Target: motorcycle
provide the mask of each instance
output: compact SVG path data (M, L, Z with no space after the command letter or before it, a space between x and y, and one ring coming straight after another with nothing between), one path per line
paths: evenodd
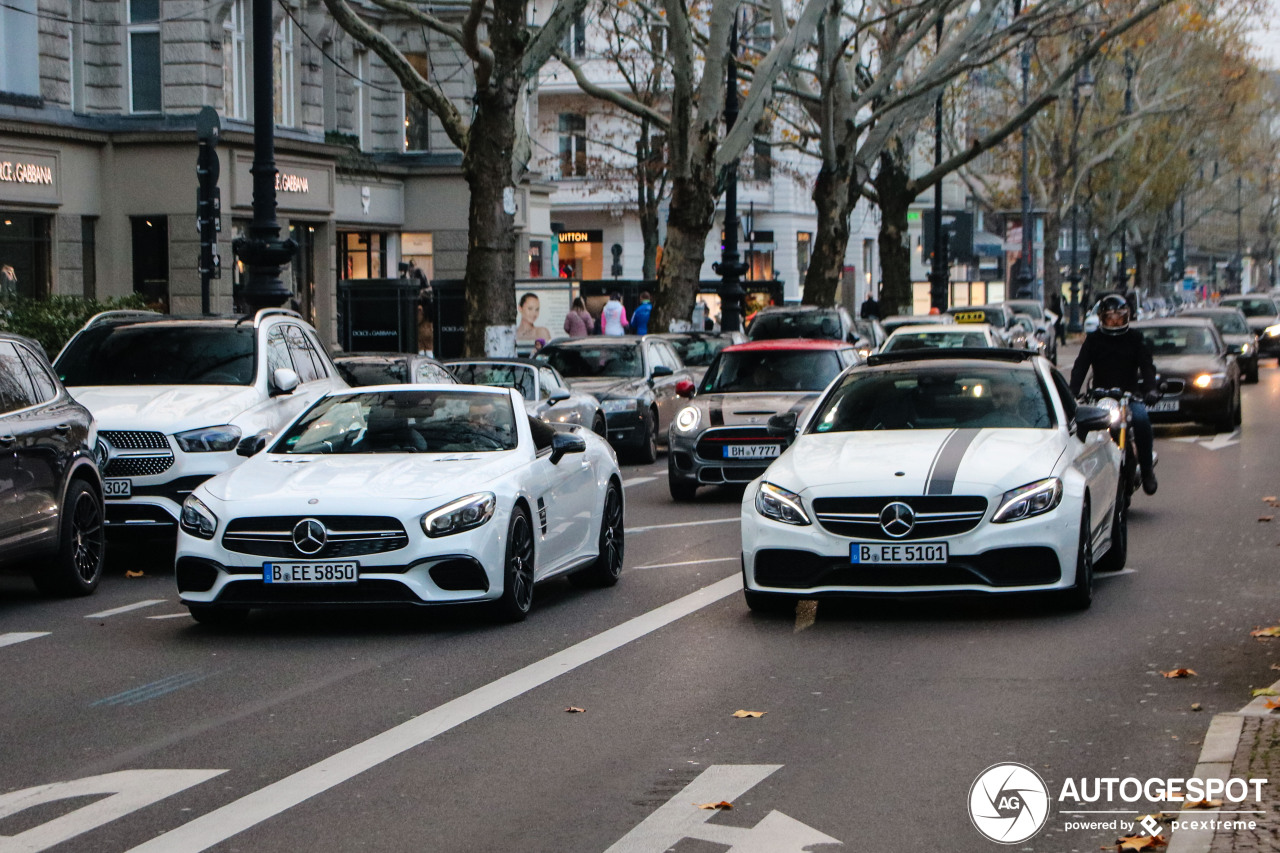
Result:
M1117 388L1094 388L1085 397L1085 403L1107 409L1111 414L1111 436L1124 455L1120 478L1126 510L1131 502L1131 496L1141 488L1142 480L1135 441L1132 435L1132 417L1130 405L1137 397L1131 393ZM1153 449L1153 466L1159 461Z

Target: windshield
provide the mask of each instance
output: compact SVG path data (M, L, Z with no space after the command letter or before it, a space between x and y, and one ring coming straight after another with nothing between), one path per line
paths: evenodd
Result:
M513 388L518 389L524 398L531 401L537 399L535 378L533 368L525 366L483 363L451 363L450 367L460 383L487 386Z
M58 358L55 367L64 384L70 386L125 385L251 385L255 377L255 330L250 326L145 323L125 326L102 325L91 327L78 334Z
M873 430L983 428L1051 428L1053 423L1047 396L1033 370L982 366L937 368L914 365L908 370L862 370L849 373L823 402L811 422L809 431L818 433Z
M558 347L554 346L544 347L538 355L566 378L618 377L622 378L644 377L643 361L638 344Z
M1015 302L1005 303L1017 313L1022 313L1027 315L1036 320L1042 320L1046 319L1043 307L1037 301L1021 301Z
M1217 350L1211 332L1204 327L1192 326L1159 326L1139 329L1152 356L1215 354Z
M894 333L884 345L883 352L889 352L916 349L941 349L966 347L987 348L991 346L984 334L978 331L968 332L953 331L925 332L908 332L900 331Z
M667 339L675 348L686 366L708 366L718 353L733 342L729 338L675 337Z
M516 447L517 435L510 397L486 392L405 390L376 393L357 393L323 398L287 430L271 452L289 454L431 453L485 452L509 450Z
M753 340L762 340L796 338L842 339L841 323L838 313L827 311L804 311L791 313L786 312L762 313L755 318L748 332L748 339Z
M1185 316L1204 317L1211 320L1220 333L1224 335L1246 335L1250 333L1244 318L1235 312L1214 312L1210 314L1201 314L1192 312Z
M1267 317L1274 316L1279 313L1273 301L1265 298L1253 298L1249 299L1233 300L1227 302L1223 301L1223 305L1239 309L1247 317Z
M723 352L708 370L700 388L700 393L770 392L822 391L841 371L842 366L836 352L831 350L801 351L782 351L747 350Z
M408 380L408 373L406 363L396 360L350 360L344 359L334 361L339 373L349 386L356 387L389 384L405 384Z
M888 335L902 326L922 324L950 322L950 318L944 318L940 315L922 315L920 316L904 316L881 321L881 325Z

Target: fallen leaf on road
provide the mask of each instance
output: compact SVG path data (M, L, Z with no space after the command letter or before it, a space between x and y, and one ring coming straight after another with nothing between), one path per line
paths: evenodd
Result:
M585 713L586 709L574 706L570 706L564 710L569 713Z
M709 803L695 804L699 809L710 810L728 810L733 808L732 804L727 801L722 801L717 803Z
M1161 674L1166 678L1183 678L1199 674L1194 670L1186 668L1178 668L1170 671L1161 671Z
M1277 496L1265 496L1261 499L1267 503L1273 503L1278 500Z
M1273 710L1280 707L1280 700L1269 699L1264 702L1264 707Z
M1118 839L1116 849L1122 851L1127 850L1131 850L1135 851L1163 846L1167 846L1167 843L1163 836L1151 836L1144 835L1140 836L1132 836L1122 837Z
M1273 516L1259 516L1258 519L1259 522L1270 522L1273 520Z
M1250 632L1250 635L1257 638L1269 638L1280 637L1280 626L1272 626L1265 628L1257 628Z
M1184 809L1208 809L1219 808L1223 804L1221 800L1196 800L1185 802L1182 807Z
M136 578L144 576L144 571L139 571L128 570L124 573L126 578Z
M1270 669L1280 671L1280 664L1274 663L1270 665Z
M1194 703L1190 706L1192 711L1201 711L1202 707L1200 703Z
M1279 692L1272 688L1268 687L1266 688L1260 688L1252 690L1252 696L1255 698L1262 696L1280 696L1280 692Z
M768 712L758 711L754 711L738 710L732 715L737 718L757 718L761 717Z

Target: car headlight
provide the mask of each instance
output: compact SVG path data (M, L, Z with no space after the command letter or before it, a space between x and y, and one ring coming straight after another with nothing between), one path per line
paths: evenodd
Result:
M701 418L700 408L693 406L689 406L680 410L676 416L674 423L677 429L683 432L690 432L694 430L699 426Z
M432 538L449 535L476 528L484 524L493 516L496 505L496 496L490 492L483 492L464 497L436 509L424 515L421 520L422 527L427 536Z
M220 452L234 450L242 435L240 428L232 425L223 425L201 428L175 434L174 438L180 448L186 452Z
M1280 337L1280 324L1276 324L1268 327L1264 330L1264 334L1268 337L1274 338L1276 337Z
M1240 355L1246 357L1252 356L1256 349L1255 344L1251 341L1241 344Z
M621 413L636 410L636 401L628 399L607 399L601 401L601 407L603 412L611 414Z
M1220 388L1224 386L1226 381L1226 373L1198 374L1192 381L1193 386L1199 389L1207 389Z
M1002 494L999 506L993 517L993 523L1005 523L1024 519L1051 511L1059 505L1062 495L1062 484L1060 478L1052 477L1025 485Z
M1100 397L1095 404L1099 408L1105 409L1109 414L1111 427L1118 426L1121 416L1122 408L1118 401L1110 397Z
M195 495L189 495L183 502L180 518L180 526L186 532L199 538L209 540L213 538L218 522L217 516L201 501Z
M783 523L795 525L807 525L812 524L803 506L803 501L799 495L767 482L762 482L757 493L755 504L757 511L764 516Z

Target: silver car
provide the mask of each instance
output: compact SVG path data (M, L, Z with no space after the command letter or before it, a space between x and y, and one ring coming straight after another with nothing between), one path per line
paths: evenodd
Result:
M595 396L571 389L560 374L552 367L544 363L525 358L457 359L444 362L460 383L465 384L513 388L521 392L528 415L550 424L575 424L586 426L599 435L606 435L606 420L599 401Z

